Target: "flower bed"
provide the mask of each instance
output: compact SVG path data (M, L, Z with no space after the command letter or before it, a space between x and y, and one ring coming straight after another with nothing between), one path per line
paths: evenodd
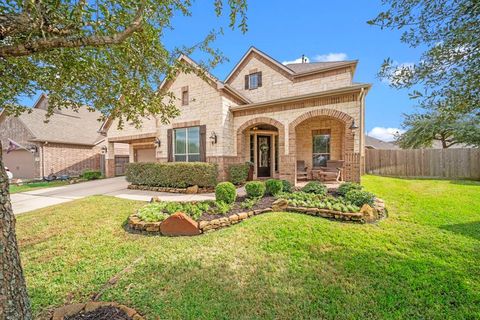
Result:
M89 319L107 319L138 320L145 320L142 316L138 314L135 310L120 304L113 302L98 302L92 301L85 303L78 303L66 305L55 310L52 317L52 320L66 320Z
M255 215L267 212L279 212L284 211L295 212L337 220L361 223L374 222L386 216L386 210L383 201L377 198L373 194L363 191L361 186L351 183L342 185L337 192L328 195L326 187L317 182L313 182L304 187L301 191L293 192L285 192L288 188L282 188L283 183L276 181L269 181L266 188L262 182L255 181L247 183L246 187L247 197L237 198L236 191L232 184L228 182L219 184L215 190L217 201L181 202L155 202L153 198L151 203L146 205L128 218L127 225L130 230L138 232L159 234L167 236L192 236L212 231L235 224Z

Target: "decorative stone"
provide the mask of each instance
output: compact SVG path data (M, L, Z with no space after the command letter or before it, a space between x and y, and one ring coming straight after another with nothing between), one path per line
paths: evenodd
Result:
M202 229L206 226L210 224L210 221L201 221L198 223L198 227L201 229Z
M237 214L232 214L228 219L232 222L236 222L240 219L239 218Z
M90 301L85 304L84 312L89 312L97 309L101 307L110 306L114 306L114 307L118 306L118 303L110 302L104 302L94 301Z
M244 212L236 214L238 215L238 219L240 220L244 220L244 219L248 218L248 212Z
M197 194L199 190L199 189L198 185L194 185L194 186L189 187L186 189L186 193L189 194Z
M278 199L274 201L272 205L272 210L276 212L279 212L284 211L287 209L288 205L288 200L284 199Z
M366 222L371 222L376 220L377 216L375 211L370 205L366 204L364 204L360 210L360 212L363 216Z
M197 235L201 233L197 223L183 212L176 212L163 221L160 226L160 231L163 235L172 236L190 236Z
M155 196L151 198L150 203L161 202L162 202L161 198L159 196Z
M55 310L53 316L52 315L52 320L63 320L65 316L66 317L71 316L78 313L84 309L85 305L85 303L75 303L77 304L72 304L61 307Z

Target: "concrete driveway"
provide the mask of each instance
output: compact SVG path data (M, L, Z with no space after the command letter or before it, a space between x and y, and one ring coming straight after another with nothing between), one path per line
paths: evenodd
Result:
M50 206L67 202L89 196L96 195L105 195L114 196L120 198L143 201L149 201L152 196L158 196L164 201L190 201L215 200L214 194L200 194L196 195L176 194L135 190L127 189L128 184L123 176L114 178L97 180L70 185L65 186L42 189L20 193L12 194L11 199L14 213L18 214Z

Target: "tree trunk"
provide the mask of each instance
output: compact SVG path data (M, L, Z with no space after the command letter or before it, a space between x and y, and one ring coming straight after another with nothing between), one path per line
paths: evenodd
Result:
M0 319L13 320L28 320L32 319L25 281L23 274L15 231L15 218L10 201L9 188L9 182L4 167L2 159L2 147L0 141L0 264Z

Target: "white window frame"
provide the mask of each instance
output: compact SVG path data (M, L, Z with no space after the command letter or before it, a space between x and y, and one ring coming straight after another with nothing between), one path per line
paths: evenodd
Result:
M258 72L254 72L256 73L249 74L248 78L249 80L249 89L256 89L260 86L258 86L259 81L259 74ZM252 83L255 83L255 85L254 87ZM255 81L252 81L252 79L255 79Z
M201 149L200 142L200 126L192 126L194 127L189 127L177 128L173 129L173 138L172 140L174 153L173 151L173 161L176 162L196 162L200 161L200 147ZM189 130L187 129L191 129L193 128L198 128L198 135L199 139L198 144L198 153L190 153L188 149L189 146L188 141L188 134ZM185 153L177 153L176 149L177 143L176 145L176 140L177 130L185 130ZM198 156L199 160L193 161L189 161L189 156ZM178 161L176 160L176 156L185 156L185 161Z

